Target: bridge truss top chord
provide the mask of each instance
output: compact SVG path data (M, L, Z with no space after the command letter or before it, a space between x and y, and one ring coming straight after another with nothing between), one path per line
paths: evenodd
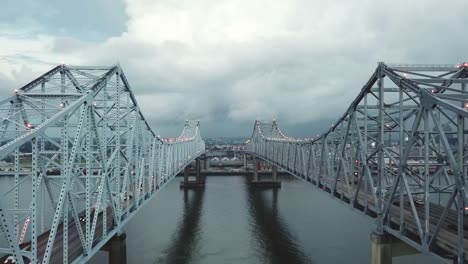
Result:
M344 201L354 208L376 218L376 229L378 233L388 232L422 252L442 259L453 258L462 263L467 260L468 221L465 216L467 201L466 181L468 164L467 155L467 143L468 93L467 89L468 63L453 65L387 65L380 62L376 69L343 115L323 134L311 139L296 139L288 137L281 132L276 122L256 121L251 139L246 143L246 151L284 168L294 175L315 184L319 188Z
M0 254L12 256L19 263L50 263L85 262L128 222L152 196L190 162L205 152L205 144L201 138L199 121L186 121L181 136L174 138L161 138L155 134L141 112L131 88L120 66L102 67L88 67L59 65L16 91L11 97L0 100L0 173L3 178L0 190Z

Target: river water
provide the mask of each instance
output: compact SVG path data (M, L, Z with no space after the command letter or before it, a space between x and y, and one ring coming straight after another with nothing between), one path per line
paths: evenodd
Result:
M358 264L370 262L370 242L369 237L373 224L371 220L353 211L344 204L317 190L310 184L288 176L282 178L282 188L278 190L257 190L249 188L246 177L236 176L216 176L207 178L205 189L184 191L179 189L178 179L173 180L147 204L145 208L132 219L126 227L127 239L127 263L174 263L178 264L263 263L354 263ZM430 257L419 255L394 258L394 263L438 263ZM90 263L107 263L107 253L99 252Z

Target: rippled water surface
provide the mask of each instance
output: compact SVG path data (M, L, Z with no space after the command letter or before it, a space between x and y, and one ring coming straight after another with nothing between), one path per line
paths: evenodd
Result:
M369 237L372 227L372 222L327 195L315 189L312 185L290 177L282 178L282 188L278 190L257 190L249 188L245 177L237 176L207 177L206 189L184 191L179 189L178 179L174 180L155 197L126 227L128 263L198 263L202 264L235 263L362 263L370 263L370 244ZM438 263L431 258L419 255L400 258L395 258L393 263ZM107 253L100 252L91 262L102 263L107 261Z

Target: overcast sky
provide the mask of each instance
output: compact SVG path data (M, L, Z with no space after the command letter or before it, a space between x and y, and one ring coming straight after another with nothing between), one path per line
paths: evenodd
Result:
M456 63L467 60L467 29L468 0L443 1L439 0L414 1L402 0L383 1L279 0L87 0L73 1L51 0L3 0L0 17L0 95L4 96L57 64L64 63L74 65L111 65L119 62L133 88L141 108L155 131L167 136L177 134L185 119L200 119L204 136L250 136L255 119L276 119L286 134L303 137L314 135L322 131L341 115L374 70L378 61L393 63Z

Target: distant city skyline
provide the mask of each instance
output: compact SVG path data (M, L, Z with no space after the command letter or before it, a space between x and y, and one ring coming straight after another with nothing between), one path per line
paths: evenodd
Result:
M222 0L214 1L130 0L126 1L86 0L78 2L17 0L3 2L0 20L0 96L5 96L60 63L75 65L109 65L120 63L131 85L140 106L150 124L156 132L168 137L177 135L186 119L200 119L203 136L251 136L255 119L269 120L276 119L286 134L296 137L311 137L326 130L346 109L374 70L378 61L393 63L457 63L468 60L464 51L468 37L460 20L468 12L468 1L456 0L449 5L442 1L430 0L423 3L407 1L338 1Z

